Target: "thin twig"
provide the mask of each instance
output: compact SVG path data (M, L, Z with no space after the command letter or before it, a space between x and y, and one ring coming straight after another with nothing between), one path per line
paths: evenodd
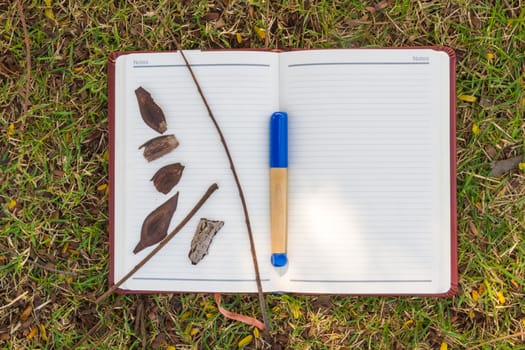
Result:
M27 291L23 293L17 296L17 297L7 304L0 307L0 311L1 310L5 309L9 307L15 303L19 300L25 298L25 297L28 293Z
M24 101L23 105L22 114L26 114L28 110L29 106L29 97L31 77L31 62L30 45L29 36L28 32L24 13L22 5L20 0L18 0L17 3L18 10L24 34L24 38L26 55L26 78L24 96Z
M195 214L202 206L211 195L218 189L218 185L215 183L209 187L207 191L203 196L193 208L172 232L161 241L154 249L131 270L123 277L98 298L95 301L96 304L99 304L115 291L119 287L134 274L156 255L156 253L166 246L169 241L180 231Z
M240 182L234 163L222 131L210 108L193 71L188 61L183 52L176 42L177 49L181 54L196 86L210 117L219 135L221 142L226 153L233 176L234 177L242 205L250 243L250 248L255 271L258 294L263 318L263 322L265 326L265 330L269 330L269 326L264 295L262 290L262 286L256 253L253 235L246 202L245 197Z
M522 336L525 336L525 331L521 331L521 332L516 333L500 337L481 343L472 347L467 348L466 350L472 350L477 349L486 345L492 344L503 340L514 338Z
M45 270L51 272L59 274L67 275L73 277L77 278L77 274L73 272L63 270L59 270L54 268L43 265L35 261L32 261L33 265L37 267Z
M255 272L255 276L258 296L260 304L263 321L265 328L264 332L268 334L270 330L265 299L262 289L262 285L256 253L255 245L247 206L245 198L239 178L231 155L225 138L219 125L210 107L198 81L191 66L171 29L167 25L163 17L159 16L162 23L170 35L177 50L181 55L189 72L211 120L219 136L228 159L242 205L244 216L249 238L251 255Z

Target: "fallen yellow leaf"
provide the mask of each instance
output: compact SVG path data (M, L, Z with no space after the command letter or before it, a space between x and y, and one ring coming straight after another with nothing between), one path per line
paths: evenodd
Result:
M190 332L190 336L192 336L192 337L197 334L198 334L200 330L197 328L192 328Z
M253 331L253 333L256 339L259 339L260 337L260 333L258 328L256 326Z
M216 306L211 303L212 302L207 301L203 301L201 304L201 305L205 311L216 311Z
M486 54L487 59L490 60L494 59L495 57L494 53L490 52Z
M43 324L39 324L40 334L40 336L43 341L47 341L48 340L47 335L46 329L44 325Z
M472 132L475 136L479 136L481 133L481 131L478 125L477 124L473 124L472 128Z
M32 305L28 305L21 314L20 318L23 320L27 319L31 314L32 310L33 310Z
M188 323L184 330L184 334L187 336L189 336L190 332L191 332L192 326L191 322L189 323Z
M52 10L52 1L50 0L44 0L44 1L46 8L44 11L45 16L50 19L53 20L55 20L54 14Z
M497 293L498 300L500 304L504 304L506 300L502 292L500 291L498 292Z
M191 314L190 311L187 311L183 313L180 318L183 320L188 318Z
M254 26L254 29L256 33L259 37L260 39L264 40L266 35L266 33L265 29L259 28L258 26Z
M15 127L13 123L11 123L8 128L8 136L10 136L14 135Z
M403 328L405 328L411 325L411 323L412 325L414 321L411 319L409 321L408 319L405 323L404 321Z
M97 191L103 191L107 189L108 185L106 184L102 184L97 187Z
M469 95L467 95L461 94L463 95L459 95L459 99L466 102L470 102L472 103L477 101L477 97Z
M298 305L294 305L292 306L291 306L293 318L297 319L301 316L300 307Z
M38 328L37 327L33 327L29 333L28 334L26 338L29 340L33 338L37 333L38 332Z
M236 33L236 39L238 43L238 44L242 44L242 37L240 33Z
M475 290L473 290L471 294L472 296L473 301L476 302L479 298L479 293Z
M17 201L13 199L12 199L8 202L7 207L10 210L14 208L17 204Z
M50 9L45 9L44 12L45 16L50 19L53 20L55 20L54 14L52 10Z
M440 350L447 350L448 348L448 344L446 342L442 342L440 346Z
M175 346L174 346L168 345L170 346L167 346L166 350L176 350Z
M252 335L248 335L239 341L238 346L240 348L242 348L249 344L253 339L253 337Z

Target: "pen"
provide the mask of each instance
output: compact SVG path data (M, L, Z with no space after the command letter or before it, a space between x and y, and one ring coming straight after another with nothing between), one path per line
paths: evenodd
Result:
M287 263L286 247L287 245L287 182L288 154L288 117L286 112L276 112L272 114L270 121L270 201L271 223L271 235L272 251L271 262L274 267L284 267Z

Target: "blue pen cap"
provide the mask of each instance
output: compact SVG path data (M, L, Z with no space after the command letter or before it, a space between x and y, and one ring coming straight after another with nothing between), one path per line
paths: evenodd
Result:
M270 121L270 167L284 168L288 167L288 117L286 112L276 112L272 114Z
M273 266L278 267L282 267L286 265L288 260L287 259L287 255L284 253L273 253L271 257L271 262Z

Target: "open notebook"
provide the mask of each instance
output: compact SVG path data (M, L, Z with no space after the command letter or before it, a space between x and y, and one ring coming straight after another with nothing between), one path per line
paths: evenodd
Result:
M268 292L375 294L446 295L454 292L457 284L455 177L455 88L454 55L448 48L370 49L310 50L287 52L246 51L186 51L187 56L227 140L245 193L252 224L263 287ZM241 204L222 145L179 52L164 53L121 53L111 56L109 70L111 159L110 163L111 207L111 283L117 281L144 257L152 248L133 254L144 218L178 190L179 202L169 230L176 226L214 181L220 188L175 238L147 264L121 287L127 291L256 292L256 284ZM269 118L274 111L286 111L289 117L289 170L288 269L281 273L270 264L269 171ZM142 121L134 91L140 86L147 90L165 113L169 135L174 133L180 144L174 151L152 162L147 162L138 147L159 135ZM195 266L190 263L188 253L198 220L203 217L226 222L213 240L207 256ZM177 161L186 166L180 182L168 195L157 192L149 178L161 167Z

